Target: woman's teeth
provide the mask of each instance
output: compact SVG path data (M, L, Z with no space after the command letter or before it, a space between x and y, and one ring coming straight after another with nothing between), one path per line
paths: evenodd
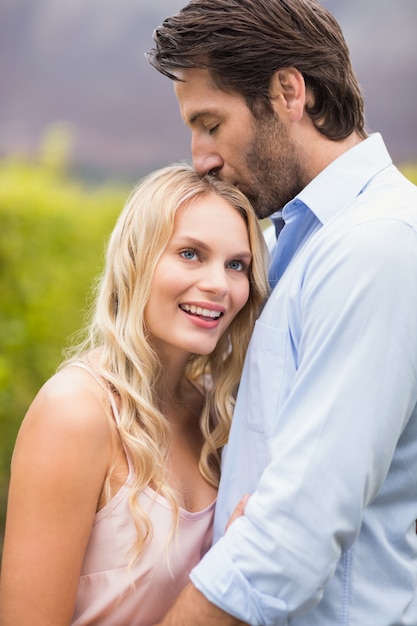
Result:
M179 306L184 311L193 315L201 316L207 318L216 319L218 318L223 314L219 311L215 311L193 305L184 304Z

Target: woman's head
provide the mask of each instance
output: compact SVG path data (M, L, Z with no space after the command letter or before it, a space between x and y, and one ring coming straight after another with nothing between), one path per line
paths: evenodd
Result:
M200 178L189 165L179 164L164 168L149 175L133 191L113 231L108 247L105 271L101 286L97 311L97 321L102 319L116 342L129 355L150 339L148 330L150 325L146 315L147 306L151 293L156 268L170 241L180 215L187 216L187 209L203 199L218 198L234 210L245 224L252 260L247 270L249 282L249 295L246 303L238 315L235 323L240 327L250 326L265 295L265 253L262 235L248 200L236 189L211 177ZM230 241L230 250L234 251L234 232L226 234ZM210 201L207 206L210 211ZM233 325L228 333L233 331Z
M254 115L272 115L270 87L273 74L280 69L295 67L303 76L313 102L306 109L316 127L323 135L335 140L343 139L355 131L364 137L364 105L359 85L351 64L349 52L340 27L330 13L317 0L191 0L177 15L167 18L154 34L155 48L148 53L148 60L157 70L175 80L175 70L179 68L203 68L209 70L215 85L222 90L242 94Z
M156 265L152 280L150 294L145 311L145 325L154 347L165 366L172 362L177 372L181 362L186 363L192 354L206 355L211 353L235 317L247 302L250 293L249 274L251 254L247 224L240 212L221 196L213 192L208 192L193 199L176 211L173 231Z

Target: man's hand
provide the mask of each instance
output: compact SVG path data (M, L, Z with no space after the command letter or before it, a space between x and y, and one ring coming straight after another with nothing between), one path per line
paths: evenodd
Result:
M222 610L207 600L203 594L195 588L193 584L189 583L180 595L175 604L160 623L154 626L247 626L247 623L241 621Z
M226 526L225 532L226 531L227 531L232 523L239 517L244 515L246 505L250 497L250 495L249 494L245 494L239 502L235 508Z

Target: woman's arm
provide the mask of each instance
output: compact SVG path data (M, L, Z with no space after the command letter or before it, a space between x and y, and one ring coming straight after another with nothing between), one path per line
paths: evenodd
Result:
M16 443L12 464L0 589L0 626L62 626L70 624L77 590L82 562L104 480L111 461L111 440L110 427L105 415L105 395L86 373L75 368L70 368L54 376L40 391L30 408L22 424Z

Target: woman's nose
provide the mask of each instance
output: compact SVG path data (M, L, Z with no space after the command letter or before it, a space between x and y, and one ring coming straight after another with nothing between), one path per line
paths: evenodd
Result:
M202 291L210 292L217 297L224 297L229 293L230 289L229 281L226 269L223 264L219 265L209 264L204 268L204 272L201 277L199 286Z

